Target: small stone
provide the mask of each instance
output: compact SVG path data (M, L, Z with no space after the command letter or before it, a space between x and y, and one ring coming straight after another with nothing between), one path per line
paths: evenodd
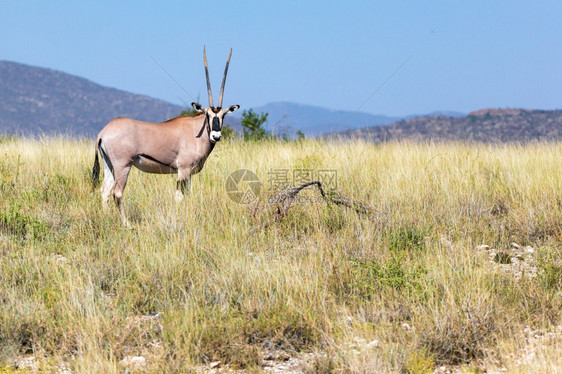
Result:
M476 248L476 249L481 250L489 250L490 248L490 246L485 244L480 244L482 245L478 245Z
M146 363L146 358L142 356L128 356L121 360L120 365L125 367L130 366L137 367L135 368L140 368L146 366L147 362Z
M219 361L214 361L209 364L209 366L211 369L218 368L220 366L221 362Z
M366 339L357 337L356 336L353 340L359 345L365 345L366 343Z
M34 356L28 355L30 356L21 357L16 360L16 365L14 366L18 369L29 369L33 370L37 369L38 364Z
M524 256L520 254L519 254L515 256L515 259L522 261L524 261Z
M514 242L512 244L511 242L511 247L514 249L520 249L520 245Z
M380 343L379 340L376 339L372 341L367 344L367 348L373 348L378 347Z
M525 249L526 252L529 253L534 253L535 251L535 249L534 248L530 246L526 246Z
M54 259L57 263L62 264L68 263L67 262L67 258L61 255L57 255L59 254L55 255L54 254Z
M448 249L452 249L453 246L451 241L444 237L441 237L440 239L440 243L444 246L450 248Z
M407 323L403 322L405 323L402 323L401 327L405 330L407 331L411 330L411 326Z

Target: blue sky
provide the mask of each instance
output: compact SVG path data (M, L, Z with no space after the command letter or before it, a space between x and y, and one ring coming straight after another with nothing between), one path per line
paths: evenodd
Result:
M274 101L290 101L335 109L356 110L409 56L414 56L361 110L372 113L391 115L421 114L437 110L470 111L486 107L521 107L543 109L562 108L562 2L558 1L359 1L354 2L302 1L264 2L174 1L149 2L145 1L82 1L73 3L53 1L0 1L0 59L52 68L87 78L101 84L166 100L178 104L192 101L151 59L150 54L171 73L189 93L206 104L206 91L201 49L206 45L214 91L217 97L228 50L233 47L233 55L225 92L225 105L240 104L245 109Z

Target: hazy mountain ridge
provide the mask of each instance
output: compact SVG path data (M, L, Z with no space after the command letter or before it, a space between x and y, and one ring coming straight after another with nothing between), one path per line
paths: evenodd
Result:
M112 88L102 86L86 79L54 70L5 61L0 61L0 132L30 135L59 133L77 136L94 136L114 117L129 117L149 121L162 121L179 114L183 108L160 100Z
M463 117L435 116L426 116L405 120L398 121L388 126L378 127L370 127L330 134L329 137L350 138L360 138L375 142L410 139L419 140L464 140L482 142L504 142L515 141L526 142L534 140L557 140L562 139L562 110L542 110L516 109L484 109L472 112Z
M94 136L114 117L129 117L145 121L160 122L177 115L186 108L160 100L100 85L86 79L55 70L6 61L0 61L0 133L32 135L51 134L66 134L74 136ZM268 112L269 116L266 125L272 132L294 134L298 129L309 135L319 135L334 131L391 123L399 118L346 111L331 110L315 106L285 102L274 102L253 109L256 113ZM240 120L242 111L251 109L243 107L241 111L224 119L226 124L241 132Z
M354 129L370 126L386 125L400 119L400 117L392 117L381 115L377 115L361 112L354 113L353 111L335 110L328 109L316 106L287 102L274 102L252 109L257 113L269 113L267 125L268 129L277 133L286 131L290 134L294 134L298 129L307 135L319 135L343 130Z
M100 85L86 79L54 70L0 60L0 133L32 135L51 134L66 134L74 136L95 136L107 122L116 117L129 117L145 121L160 122L177 115L185 108L160 100ZM267 127L277 134L287 133L292 134L299 130L310 136L331 133L328 137L361 138L376 142L389 140L414 139L470 140L483 142L498 141L518 141L562 139L562 110L496 109L484 109L467 114L443 111L421 116L408 116L401 118L358 112L326 109L321 107L287 102L273 102L253 109L256 113L269 112ZM242 111L251 109L243 106L241 111L225 118L225 123L239 131Z

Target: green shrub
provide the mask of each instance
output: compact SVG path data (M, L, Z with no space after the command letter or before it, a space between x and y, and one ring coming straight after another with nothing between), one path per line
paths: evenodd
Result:
M403 371L409 374L429 374L433 372L435 365L435 361L431 353L426 350L422 348L421 350L412 352L405 361Z
M542 284L547 288L556 291L562 290L562 266L554 264L549 262L541 265L541 270L539 273L539 279Z
M414 224L408 224L404 225L401 225L397 228L392 228L392 230L386 233L387 240L389 241L389 250L397 252L404 251L417 251L423 249L425 246L424 241L425 237L429 230L424 227L420 227Z
M13 205L6 211L0 212L0 231L19 237L23 239L29 238L38 239L44 237L48 230L47 225L43 222L31 217L22 214Z
M386 289L402 290L407 291L422 292L426 270L420 266L410 266L406 267L403 263L401 256L390 259L384 263L377 260L367 260L351 259L352 263L352 267L353 279L349 285L350 292L362 299L370 299L375 295Z

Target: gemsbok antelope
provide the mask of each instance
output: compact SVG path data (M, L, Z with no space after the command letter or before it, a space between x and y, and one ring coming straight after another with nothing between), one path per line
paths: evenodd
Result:
M226 108L222 108L224 90L232 49L226 63L218 102L218 106L214 106L205 51L204 47L204 60L209 106L205 107L193 101L192 106L199 113L192 116L179 116L160 123L149 123L126 118L115 118L106 125L98 135L95 145L95 159L92 173L93 189L98 184L100 168L98 157L99 152L104 166L104 180L101 187L102 205L107 210L109 197L112 195L118 208L123 225L130 228L123 206L123 194L131 167L135 166L143 172L161 174L177 174L176 200L181 200L190 187L191 176L201 171L206 160L216 144L221 138L221 128L226 114L236 112L240 105L233 105Z

